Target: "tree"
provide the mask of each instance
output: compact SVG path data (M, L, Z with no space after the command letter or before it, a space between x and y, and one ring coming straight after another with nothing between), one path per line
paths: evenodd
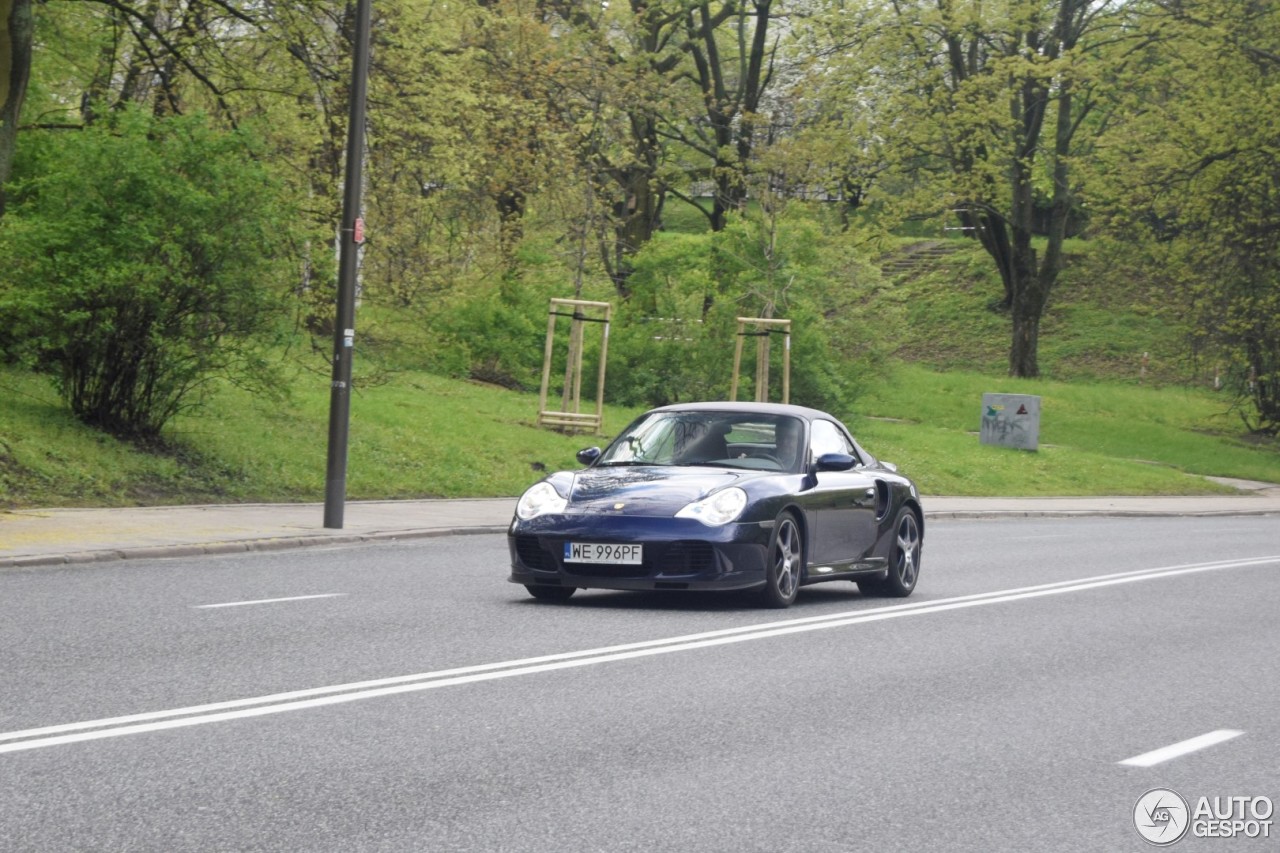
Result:
M5 184L10 180L20 117L30 75L34 26L32 0L0 0L0 218L5 214Z
M747 184L766 92L772 80L777 41L769 29L774 17L773 0L728 0L716 6L709 2L690 3L685 16L685 40L682 46L691 59L692 69L681 75L696 86L702 102L702 113L689 122L671 126L667 132L704 159L708 166L695 173L714 187L712 209L706 213L713 231L723 230L729 213L740 209L747 197Z
M995 3L964 0L914 1L864 6L840 28L849 62L829 62L819 69L823 76L846 75L846 97L832 108L848 113L871 106L874 113L869 131L897 174L895 202L910 214L954 212L969 235L979 240L998 270L1005 290L997 306L1011 313L1010 375L1037 376L1039 325L1063 263L1063 247L1080 189L1071 172L1071 161L1098 126L1088 120L1098 103L1095 91L1125 34L1117 25L1124 4L1110 0L1007 0ZM1032 244L1039 229L1047 241L1042 254ZM1039 207L1047 207L1044 227L1040 229Z
M75 415L86 423L127 438L152 441L173 415L200 402L202 390L215 376L228 375L244 383L267 378L258 348L288 318L280 303L295 265L289 242L293 213L281 203L274 178L258 159L254 142L245 132L219 133L200 117L154 118L133 108L80 132L44 134L35 178L17 181L12 214L0 224L0 252L9 273L0 289L0 352L51 373Z
M632 259L660 228L661 214L669 189L663 169L667 149L659 130L665 117L675 114L670 88L673 73L684 58L679 46L683 30L684 6L677 4L631 0L626 7L572 0L547 0L546 7L555 13L564 32L558 40L562 60L550 94L565 123L574 130L575 143L584 176L589 183L588 196L605 209L608 235L601 238L600 257L618 295L628 299Z
M1096 199L1112 230L1146 248L1162 260L1156 271L1167 279L1173 299L1184 307L1196 353L1218 365L1242 404L1242 414L1251 430L1280 435L1280 211L1275 190L1280 184L1280 132L1273 117L1280 111L1280 7L1248 0L1181 0L1142 4L1140 23L1151 44L1126 79L1112 129L1101 139Z

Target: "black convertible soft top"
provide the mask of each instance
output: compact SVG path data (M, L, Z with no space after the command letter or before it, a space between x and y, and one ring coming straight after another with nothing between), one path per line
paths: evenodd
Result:
M697 402L674 404L658 408L650 411L665 412L700 411L751 414L783 415L801 418L806 420L823 419L839 423L839 419L823 411L801 406L785 404L750 402L719 402Z

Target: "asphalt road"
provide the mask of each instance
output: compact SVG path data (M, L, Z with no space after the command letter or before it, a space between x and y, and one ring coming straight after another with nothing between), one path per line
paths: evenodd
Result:
M848 583L805 588L790 611L760 611L745 597L588 592L560 605L535 602L506 579L506 540L485 535L328 549L18 570L0 574L0 851L172 851L1136 851L1152 849L1134 829L1133 808L1145 791L1164 786L1186 797L1280 797L1280 517L941 521L929 525L920 587L908 602L865 599ZM1177 851L1260 851L1280 849L1275 832L1270 839L1185 838ZM1216 731L1219 742L1143 767L1121 762Z

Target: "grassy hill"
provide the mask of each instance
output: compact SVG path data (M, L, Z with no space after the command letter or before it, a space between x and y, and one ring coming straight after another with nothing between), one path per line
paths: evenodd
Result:
M1221 490L1206 475L1280 482L1280 446L1248 440L1227 399L1212 392L1184 355L1176 317L1123 260L1086 248L1077 251L1044 321L1040 353L1044 380L1007 379L1008 318L988 308L1000 289L983 256L966 241L953 241L940 256L897 269L886 259L887 278L868 287L861 303L896 355L845 417L867 447L917 479L925 493L967 495L1195 494ZM0 368L0 507L122 505L240 501L317 501L323 498L327 447L328 377L298 370L285 401L258 399L235 387L223 387L200 413L178 417L167 431L168 451L148 453L84 427L69 416L45 379L13 368ZM347 493L350 499L515 496L545 469L575 466L574 451L603 439L536 429L537 396L405 369L354 395ZM1030 453L981 446L976 439L983 391L1042 395L1041 450ZM619 430L638 410L606 407L605 433Z
M864 444L880 457L896 462L931 494L1197 494L1221 490L1201 475L1217 475L1280 482L1280 451L1239 439L1219 400L1206 392L1047 381L1014 381L965 372L941 372L903 363L861 402L859 413L844 413ZM162 454L146 453L82 426L67 414L41 379L12 371L0 371L0 388L8 403L0 413L0 505L8 507L166 504L232 501L317 501L323 498L327 442L328 388L314 377L285 403L255 400L236 388L225 389L202 415L179 418L169 436L174 449ZM401 374L392 382L364 392L353 399L348 477L349 499L516 495L545 469L574 466L575 450L602 440L588 435L568 436L535 427L537 396L422 374ZM981 446L976 436L982 392L1039 393L1043 400L1041 451L1030 453ZM605 430L617 431L637 412L607 407Z
M327 459L329 389L327 377L299 373L286 401L256 399L241 389L225 386L200 413L178 417L165 432L171 447L167 452L147 453L81 425L64 410L52 389L41 378L13 370L0 370L0 391L7 403L0 411L0 506L134 505L231 501L322 501ZM352 398L347 492L350 499L516 495L546 468L573 465L575 451L600 439L536 429L537 395L520 394L482 384L444 379L421 373L400 373L391 381L359 393ZM606 426L617 430L633 415L630 411L610 409Z
M1059 380L1170 384L1199 383L1206 388L1212 379L1212 365L1195 364L1188 351L1185 334L1175 307L1144 270L1125 255L1122 248L1068 240L1068 264L1057 282L1042 322L1038 354L1042 375ZM903 240L883 261L885 279L867 296L866 307L869 312L896 318L896 356L902 360L948 370L961 369L999 376L1007 374L1011 328L1008 314L993 309L1003 290L989 257L972 240Z
M1174 386L1162 388L1116 383L1018 380L960 371L938 372L924 366L902 364L861 402L862 411L849 422L868 449L911 474L926 494L997 495L1201 494L1218 490L1203 477L1214 476L1280 482L1280 447L1254 442L1240 435L1239 420L1225 409L1223 400L1209 392ZM980 445L977 436L983 392L1040 395L1042 407L1039 451L1032 453Z

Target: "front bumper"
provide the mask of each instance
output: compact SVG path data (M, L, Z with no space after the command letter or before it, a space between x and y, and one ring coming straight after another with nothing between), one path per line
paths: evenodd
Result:
M526 521L516 520L510 528L508 538L512 569L509 581L520 584L627 590L734 590L761 586L765 581L765 568L772 522L736 523L713 528L691 519L555 514ZM564 562L565 542L643 544L643 562L638 565L581 564Z

